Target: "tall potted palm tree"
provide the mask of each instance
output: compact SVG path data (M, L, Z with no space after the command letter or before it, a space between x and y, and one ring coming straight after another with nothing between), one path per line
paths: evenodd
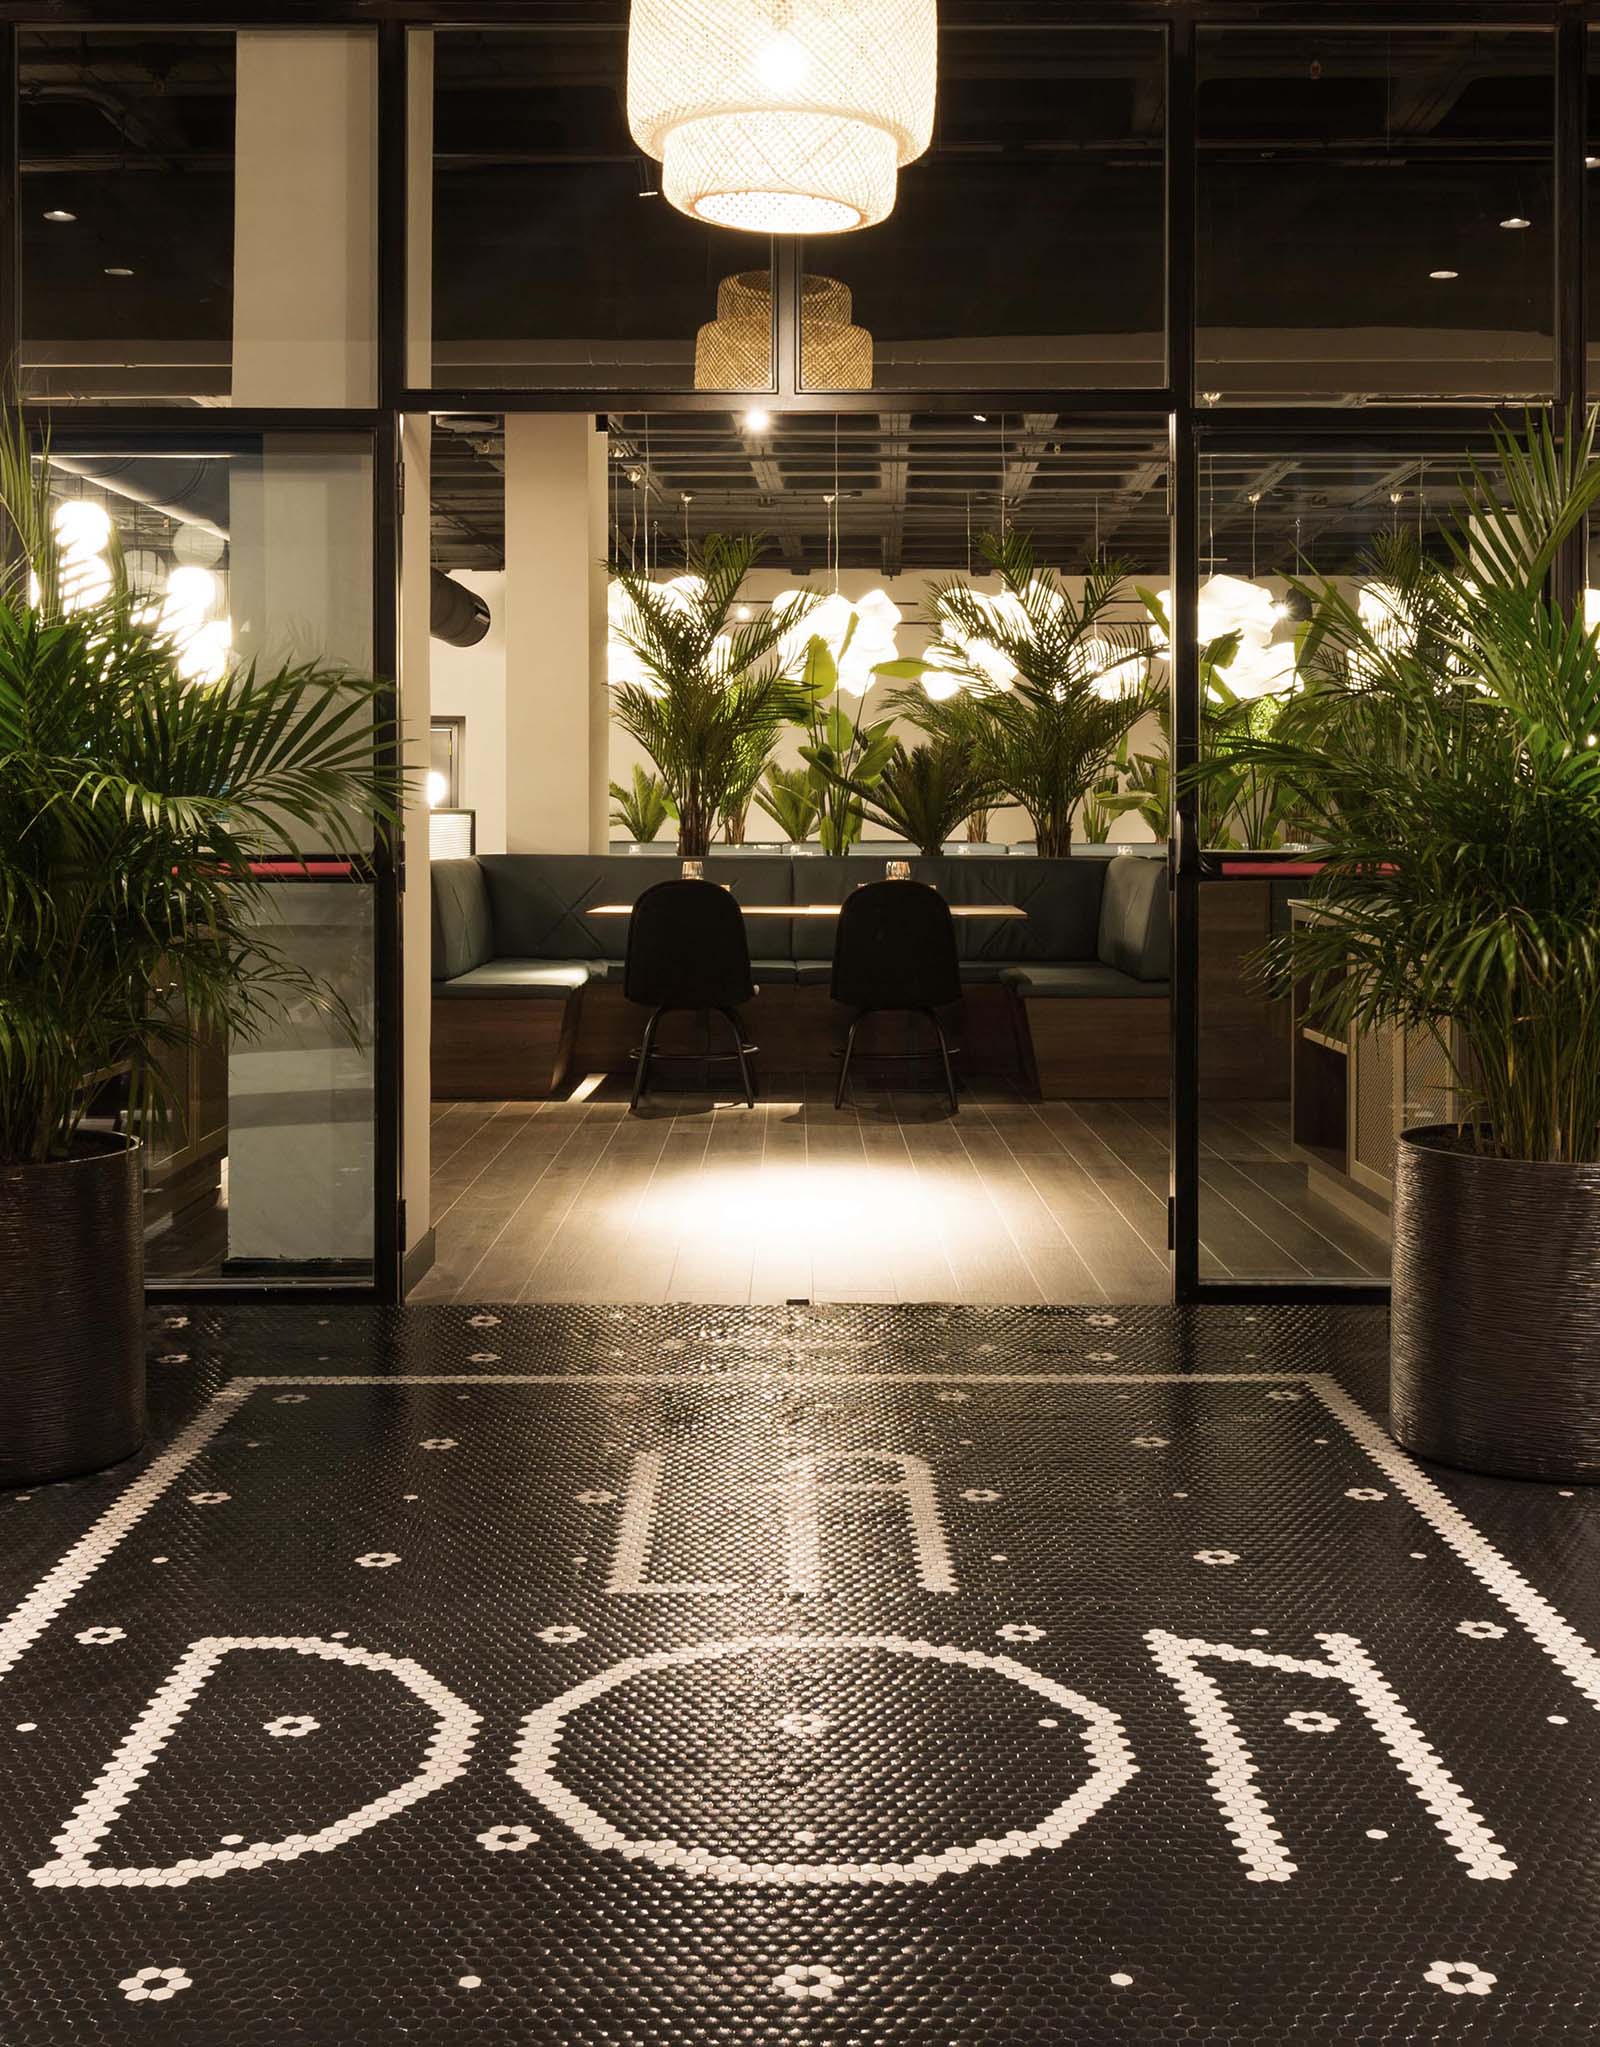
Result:
M1149 709L1147 632L1142 624L1110 617L1127 593L1121 567L1100 560L1087 567L1078 596L1053 570L1039 565L1030 538L1013 533L982 538L982 554L999 576L1001 591L993 597L957 577L931 586L930 607L939 631L926 659L886 663L879 672L901 676L938 672L961 683L979 725L981 749L999 795L1023 808L1033 825L1038 856L1053 859L1070 855L1074 812L1105 774L1122 739ZM937 707L922 722L938 726Z
M806 594L738 620L743 583L765 548L759 536L709 536L689 553L686 574L663 584L631 569L612 570L620 601L613 610L612 635L624 651L624 672L612 689L617 722L637 740L653 763L679 820L678 849L683 856L704 856L720 817L743 813L785 723L804 708L784 658L783 644L818 600Z
M1390 1028L1432 1038L1449 1066L1459 1118L1400 1134L1394 1186L1391 1427L1407 1448L1469 1468L1525 1477L1600 1479L1600 647L1579 602L1557 595L1551 570L1600 497L1593 422L1562 436L1545 422L1499 440L1493 474L1470 470L1439 561L1397 536L1376 550L1365 605L1331 582L1299 586L1312 609L1299 654L1306 690L1286 704L1270 734L1233 736L1229 756L1200 766L1201 781L1230 776L1241 758L1284 780L1324 864L1307 886L1310 915L1269 947L1263 965L1278 991L1307 982L1311 1021L1336 1031Z
M338 997L285 954L262 869L311 843L359 859L398 816L394 735L375 724L377 684L311 661L274 669L244 664L205 684L185 679L185 647L116 572L87 578L57 551L53 481L9 420L0 429L0 498L13 543L0 591L0 1486L38 1482L100 1467L134 1452L143 1437L142 1219L140 1137L177 1115L172 1058L197 1035L250 1039L290 1006L317 1008L356 1031ZM90 1131L88 1111L110 1076L126 1077L132 1136Z

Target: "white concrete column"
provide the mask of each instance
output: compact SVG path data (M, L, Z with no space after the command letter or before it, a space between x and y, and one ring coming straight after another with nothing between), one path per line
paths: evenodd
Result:
M604 852L608 838L609 703L606 676L607 441L592 414L508 414L505 439L506 817L507 847L510 852Z
M236 38L236 113L233 402L258 406L362 406L376 402L376 190L377 38L373 30L242 30Z

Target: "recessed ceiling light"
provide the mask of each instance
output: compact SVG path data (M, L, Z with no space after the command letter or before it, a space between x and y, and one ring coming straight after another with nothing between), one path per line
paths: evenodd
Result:
M1500 225L1503 229L1513 230L1526 229L1530 227L1531 223L1527 218L1514 215L1501 220Z
M54 223L73 223L77 218L76 214L68 210L60 208L47 209L42 215L45 220Z
M130 277L135 274L131 267L124 266L105 266L104 274L114 277Z
M979 423L987 423L988 415L976 411L972 416L974 420Z
M1451 269L1436 269L1429 272L1430 279L1444 281L1456 279L1459 275L1458 271Z
M744 413L742 423L745 430L752 433L765 433L770 427L773 421L770 412L763 408L753 408Z

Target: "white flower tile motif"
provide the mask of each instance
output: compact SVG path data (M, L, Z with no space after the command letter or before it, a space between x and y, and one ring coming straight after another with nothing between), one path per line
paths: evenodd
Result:
M968 1488L961 1493L962 1501L984 1504L996 1502L1001 1498L1000 1492L987 1488Z
M596 1488L591 1488L580 1492L574 1496L577 1503L586 1506L600 1506L614 1503L617 1497L614 1492Z
M1169 1439L1157 1434L1142 1434L1131 1439L1133 1446L1142 1449L1152 1450L1170 1447Z
M182 1991L192 1987L192 1978L180 1967L147 1966L120 1980L119 1987L127 2001L135 2003L168 2001Z
M188 1496L188 1503L195 1506L209 1506L223 1504L232 1497L227 1491L213 1490L193 1493Z
M1101 1328L1118 1326L1120 1318L1113 1313L1102 1311L1090 1313L1086 1319L1088 1326Z
M1026 1644L1038 1642L1046 1638L1047 1630L1030 1623L1010 1623L1003 1624L995 1631L998 1639L1014 1644Z
M1434 1961L1426 1971L1424 1981L1452 1995L1487 1996L1498 1980L1494 1974L1471 1962Z
M357 1556L354 1561L360 1567L366 1569L388 1569L398 1564L401 1560L399 1553L372 1551Z
M284 1715L263 1724L265 1733L271 1737L279 1739L301 1739L316 1731L321 1724L314 1718L307 1715Z
M108 1645L124 1640L127 1632L120 1626L102 1625L87 1628L79 1632L75 1638L80 1644L91 1645Z
M1193 1561L1210 1566L1228 1566L1240 1563L1240 1554L1223 1548L1206 1549L1193 1553Z
M1297 1710L1285 1715L1284 1725L1298 1732L1312 1734L1322 1734L1334 1732L1341 1724L1336 1717L1320 1711Z
M1104 1349L1087 1352L1087 1362L1094 1364L1111 1364L1117 1361L1119 1354L1114 1351Z
M477 1329L488 1328L500 1326L502 1318L486 1311L481 1311L468 1318L467 1326Z
M570 1624L560 1624L550 1626L538 1632L537 1638L540 1642L554 1646L567 1646L586 1639L586 1631L581 1627Z
M274 1396L274 1404L290 1405L295 1404L303 1404L310 1398L307 1394L299 1392L287 1392Z
M1383 1491L1376 1488L1359 1486L1346 1489L1344 1497L1356 1502L1380 1502L1389 1496Z
M1267 1391L1266 1398L1271 1401L1288 1404L1299 1403L1304 1397L1302 1390L1292 1388L1274 1388Z
M156 1362L161 1365L174 1366L184 1364L190 1361L190 1354L186 1351L171 1351L157 1354Z
M500 1361L500 1354L486 1351L480 1351L469 1354L469 1362L475 1364L488 1364Z
M525 1825L502 1824L490 1828L476 1835L477 1843L490 1853L521 1853L534 1845L541 1839L537 1831Z
M965 1404L971 1400L970 1392L964 1389L942 1389L935 1392L936 1401L947 1404Z
M1507 1630L1503 1625L1485 1620L1464 1619L1457 1624L1456 1633L1475 1640L1499 1640L1505 1638Z
M419 1446L422 1450L432 1452L446 1452L458 1447L457 1439L446 1437L437 1437L421 1440Z
M774 1991L797 2002L816 2001L830 2001L844 1987L845 1977L826 1965L795 1963L789 1965L770 1985Z

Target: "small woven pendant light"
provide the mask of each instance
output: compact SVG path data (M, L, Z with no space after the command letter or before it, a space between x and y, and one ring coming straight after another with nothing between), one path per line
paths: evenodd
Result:
M749 232L813 235L854 230L885 219L895 203L898 169L926 151L932 134L937 68L937 0L632 0L627 113L638 146L662 162L662 189L673 206L697 219Z
M697 330L694 388L701 390L760 391L772 388L773 300L771 272L754 270L725 278L718 287L716 319ZM871 388L874 364L872 335L852 322L852 294L842 282L818 275L806 275L801 282L802 374L808 389L849 390Z

